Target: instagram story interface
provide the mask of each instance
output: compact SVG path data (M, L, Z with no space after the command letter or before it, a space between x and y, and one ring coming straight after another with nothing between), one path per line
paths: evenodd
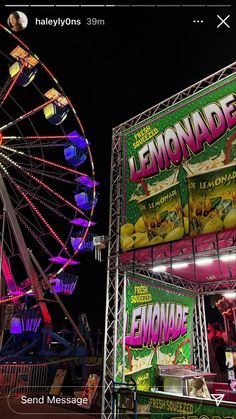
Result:
M4 417L50 415L115 418L122 417L172 419L234 419L236 409L236 107L235 14L231 3L173 4L72 4L2 4L0 23L0 282L0 406Z

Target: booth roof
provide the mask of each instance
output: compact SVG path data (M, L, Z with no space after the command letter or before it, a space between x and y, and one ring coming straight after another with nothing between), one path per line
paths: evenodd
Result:
M200 283L218 282L224 279L224 287L226 281L236 277L236 229L229 229L222 232L206 234L194 237L188 237L178 241L169 243L161 244L146 248L136 249L132 251L124 252L120 254L120 262L123 268L141 265L149 268L160 265L166 265L166 272L182 278L188 281ZM185 262L185 266L177 265L181 262ZM233 255L235 256L229 258L225 255ZM202 264L195 263L201 259Z

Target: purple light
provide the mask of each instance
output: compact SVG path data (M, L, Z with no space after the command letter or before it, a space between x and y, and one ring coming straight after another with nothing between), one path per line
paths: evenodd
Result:
M22 290L18 290L14 291L11 291L11 295L18 295L22 294Z
M19 334L27 332L32 332L36 333L39 327L41 322L41 318L39 314L34 309L30 309L28 310L19 311L14 315L16 316L12 318L11 323L10 333L13 334Z
M50 280L50 282L53 287L54 291L56 291L58 294L71 295L75 289L77 282L78 276L71 274L66 273L62 273L56 278Z
M21 334L22 332L21 319L19 318L15 318L13 317L11 321L10 333L13 334Z
M55 292L60 293L61 291L61 283L59 278L52 278L54 279L50 280L50 282L53 287Z
M78 133L77 131L72 131L74 132L69 133L67 137L70 142L74 143L80 148L85 148L87 147L87 143L88 145L91 143L87 142L86 142L85 138Z
M71 238L71 243L74 250L75 252L79 246L80 242L81 244L82 238L83 237L77 237L75 238ZM79 250L82 251L84 249L85 243L84 241L83 244L81 246Z
M90 190L87 191L89 192L81 192L75 195L75 200L78 207L83 210L87 210L91 209L93 205L96 205L97 201L97 194L94 200L93 197L93 196L90 192Z
M89 233L79 249L79 252L88 252L93 251L94 247L93 239L94 235L90 233ZM81 243L82 239L82 234L79 233L77 236L73 237L71 237L71 243L74 250L75 251L77 250Z
M83 185L89 187L87 188L92 188L95 186L93 185L98 186L100 183L87 176L82 176L75 178L75 181Z
M68 262L69 260L70 259L59 256L55 256L57 257L53 257L49 259L49 261L64 265L64 264ZM71 260L69 263L69 265L76 265L80 263L77 261Z
M90 223L88 220L81 218L77 218L75 219L70 221L71 224L79 225L83 227L88 227L88 225L92 226L96 225L96 223L91 221Z
M80 165L86 160L87 156L86 152L74 145L70 145L70 146L65 148L64 151L64 156L68 163L73 166L76 167Z
M24 331L37 332L38 327L39 327L41 322L41 318L36 319L34 318L29 318L22 322L24 326Z

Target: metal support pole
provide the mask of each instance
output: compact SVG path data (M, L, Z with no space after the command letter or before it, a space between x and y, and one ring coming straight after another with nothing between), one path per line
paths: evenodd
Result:
M126 328L126 320L127 322L126 313L126 292L127 278L127 274L125 271L124 275L123 286L123 328L122 347L122 382L125 382L125 346Z
M223 314L224 324L224 325L226 336L227 344L231 344L231 342L229 340L229 334L228 323L226 318ZM231 341L231 336L230 339Z
M2 272L3 254L3 248L5 231L6 213L6 209L4 206L3 211L3 217L2 232L1 236L2 242L0 248L0 297L4 296L5 287L4 284ZM0 327L2 332L1 335L1 345L2 343L3 332L4 326L4 313L5 309L3 305L1 305L0 314L1 318L0 319Z
M0 294L1 292L0 297L2 297L2 271L3 253L3 247L5 231L6 213L6 209L4 206L3 211L3 218L2 231L1 235L2 241L0 248Z
M41 310L45 325L50 328L52 327L51 318L47 306L43 301L43 293L38 281L38 278L28 253L24 238L17 220L16 215L9 196L6 188L4 180L0 173L0 192L4 207L6 209L11 226L18 248L19 252L27 274L32 283L36 298L37 301L39 301L39 305Z
M199 328L199 324L198 305L198 300L196 299L194 311L194 315L193 334L193 361L194 365L198 368L200 368L200 347Z
M199 322L199 335L201 344L200 347L200 356L199 361L200 365L199 366L202 372L210 372L210 367L209 352L208 348L207 331L206 321L204 296L202 295L198 295L197 302L198 306Z
M120 305L120 280L119 257L119 235L121 211L121 159L120 136L113 137L111 157L110 195L109 233L108 250L107 275L106 302L105 324L104 341L104 358L103 377L102 400L102 417L107 419L111 417L112 413L112 383L111 378L115 380L117 372L117 335L118 331L117 318Z
M34 255L33 254L31 250L27 249L31 258L35 265L38 271L41 275L55 298L57 302L60 306L65 315L70 323L72 327L83 344L86 345L86 342L80 331L78 327L75 323L73 319L63 303L51 284Z

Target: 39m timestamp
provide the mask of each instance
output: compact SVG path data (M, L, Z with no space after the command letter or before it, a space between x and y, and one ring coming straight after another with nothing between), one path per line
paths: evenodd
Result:
M89 26L105 26L105 20L103 19L98 18L94 17L88 17L86 20L86 25Z

